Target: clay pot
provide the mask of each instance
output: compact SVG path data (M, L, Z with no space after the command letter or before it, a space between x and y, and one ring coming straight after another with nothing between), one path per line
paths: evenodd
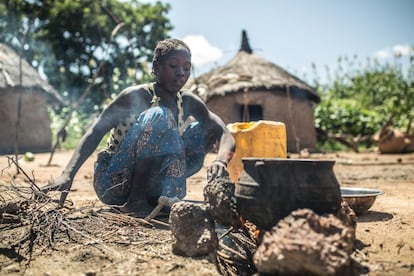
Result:
M336 161L326 160L296 159L262 158L243 158L243 171L236 185L235 193L237 200L237 208L242 216L262 229L269 230L281 219L289 215L292 211L302 208L308 208L319 214L330 213L336 214L340 208L341 196L339 185L332 169Z

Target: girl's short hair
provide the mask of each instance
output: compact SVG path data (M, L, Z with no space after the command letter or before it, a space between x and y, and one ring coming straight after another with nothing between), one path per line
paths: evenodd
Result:
M157 62L161 62L164 57L168 55L171 51L183 48L187 50L190 56L191 56L191 52L187 44L182 41L178 39L168 38L170 39L166 39L159 42L154 50L153 61L152 59L153 64Z

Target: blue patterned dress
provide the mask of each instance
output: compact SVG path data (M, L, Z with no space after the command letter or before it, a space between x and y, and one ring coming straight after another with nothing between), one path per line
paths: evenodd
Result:
M127 131L116 152L104 151L99 154L95 164L94 187L98 197L103 202L110 205L122 205L127 201L131 188L131 183L138 183L132 181L135 165L148 160L157 160L157 165L152 167L148 173L150 177L137 185L145 185L149 197L156 199L160 196L175 197L182 199L186 194L186 178L199 171L203 165L206 149L204 131L198 122L193 122L185 129L181 136L173 114L168 108L156 106L150 108L139 115L136 121Z

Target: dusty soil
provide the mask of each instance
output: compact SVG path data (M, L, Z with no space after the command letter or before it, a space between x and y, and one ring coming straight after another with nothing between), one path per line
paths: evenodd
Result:
M24 247L12 249L2 242L16 234L16 240L22 239L18 235L18 229L0 228L0 274L5 275L166 275L219 275L213 263L206 257L191 258L174 255L171 248L172 240L167 224L168 218L161 218L149 225L139 221L128 222L125 218L115 218L108 213L105 219L99 225L95 210L106 209L97 200L92 187L92 177L93 165L96 155L92 155L78 173L74 181L73 190L68 197L73 203L70 210L75 210L74 215L83 222L84 228L71 228L80 239L71 239L64 235L55 238L52 245L34 246L32 254ZM354 154L356 153L341 152L334 154L312 154L307 158L318 159L331 159L336 160L334 171L341 186L382 189L386 194L379 196L369 212L358 217L354 257L360 265L357 273L364 275L414 275L414 154L396 155L382 155L375 152ZM50 154L36 154L33 162L20 161L20 166L36 184L41 185L58 176L71 156L71 152L56 152L51 166L45 167ZM27 181L27 177L21 174L13 178L16 171L15 167L9 167L7 156L0 156L0 185L15 185ZM188 182L188 199L202 200L202 189L205 184L206 166L200 172L190 178ZM206 159L206 165L212 161L215 154L209 154ZM87 225L88 220L96 222L93 227Z

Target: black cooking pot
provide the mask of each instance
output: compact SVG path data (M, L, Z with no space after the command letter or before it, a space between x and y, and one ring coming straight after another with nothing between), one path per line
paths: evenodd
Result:
M309 208L319 214L330 213L336 214L340 208L341 196L339 185L332 169L336 161L328 160L294 159L264 158L242 158L244 169L236 185L235 193L237 200L237 208L242 216L262 229L269 230L281 219L288 215L294 210L302 208Z

